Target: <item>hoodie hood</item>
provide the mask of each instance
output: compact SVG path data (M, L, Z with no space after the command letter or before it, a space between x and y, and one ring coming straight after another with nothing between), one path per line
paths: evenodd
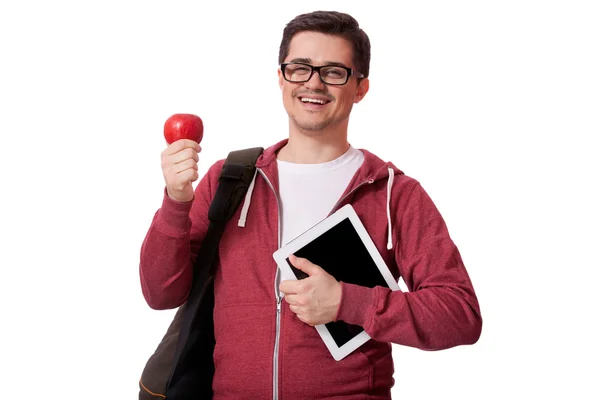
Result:
M395 175L404 175L404 172L397 168L390 162L386 162L365 149L359 149L364 155L364 159L363 163L357 172L343 198L358 188L358 187L367 183L371 184L382 179L387 179L387 200L385 205L387 214L388 236L387 249L391 250L393 246L392 233L391 206L391 196ZM276 155L279 150L288 143L288 139L284 139L272 146L268 147L258 159L256 163L256 172L248 190L242 206L242 211L237 225L244 228L251 201L256 178L259 172L265 177L268 170L268 175L277 176L277 170ZM278 184L277 179L271 179L272 183L278 192Z

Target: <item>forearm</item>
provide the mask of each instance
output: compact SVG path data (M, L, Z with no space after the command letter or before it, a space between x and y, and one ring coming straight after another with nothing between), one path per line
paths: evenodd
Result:
M193 263L200 249L208 228L208 211L213 194L211 183L211 178L216 179L223 163L218 163L212 166L196 187L192 201L186 202L180 202L170 199L165 188L162 205L155 215L141 247L140 262L139 270L142 290L145 299L151 308L158 309L169 309L178 307L186 301L192 284L193 274Z
M394 343L426 350L439 350L456 346L475 343L480 336L482 323L477 300L469 285L454 285L450 287L431 287L408 293L381 287L371 288L342 283L342 298L337 318L351 324L361 325L373 340Z
M169 309L177 307L185 302L191 286L192 278L191 245L191 221L189 215L191 203L182 203L173 201L165 194L162 205L155 215L141 247L139 269L142 292L147 303L152 309Z

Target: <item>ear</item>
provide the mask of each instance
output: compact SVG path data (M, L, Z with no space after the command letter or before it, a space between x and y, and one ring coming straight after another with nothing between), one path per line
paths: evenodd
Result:
M278 74L278 78L280 90L283 90L283 86L284 82L283 75L281 69L279 69L277 70Z
M359 85L358 85L354 101L354 103L358 103L364 98L367 93L369 89L369 79L367 78L362 78L362 79Z

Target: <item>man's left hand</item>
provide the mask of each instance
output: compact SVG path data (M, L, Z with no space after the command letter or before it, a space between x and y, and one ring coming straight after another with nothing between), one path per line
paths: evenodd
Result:
M341 285L336 279L325 271L320 267L303 258L296 257L292 255L289 259L292 265L296 268L308 274L308 277L300 280L288 280L281 282L279 289L285 294L285 300L289 305L291 311L294 312L301 321L311 326L332 322L337 314L340 303L342 290Z

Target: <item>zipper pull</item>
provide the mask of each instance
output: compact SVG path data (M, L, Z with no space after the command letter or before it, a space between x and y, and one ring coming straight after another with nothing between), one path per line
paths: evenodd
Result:
M282 298L279 296L278 295L277 304L277 312L280 313L281 309Z

